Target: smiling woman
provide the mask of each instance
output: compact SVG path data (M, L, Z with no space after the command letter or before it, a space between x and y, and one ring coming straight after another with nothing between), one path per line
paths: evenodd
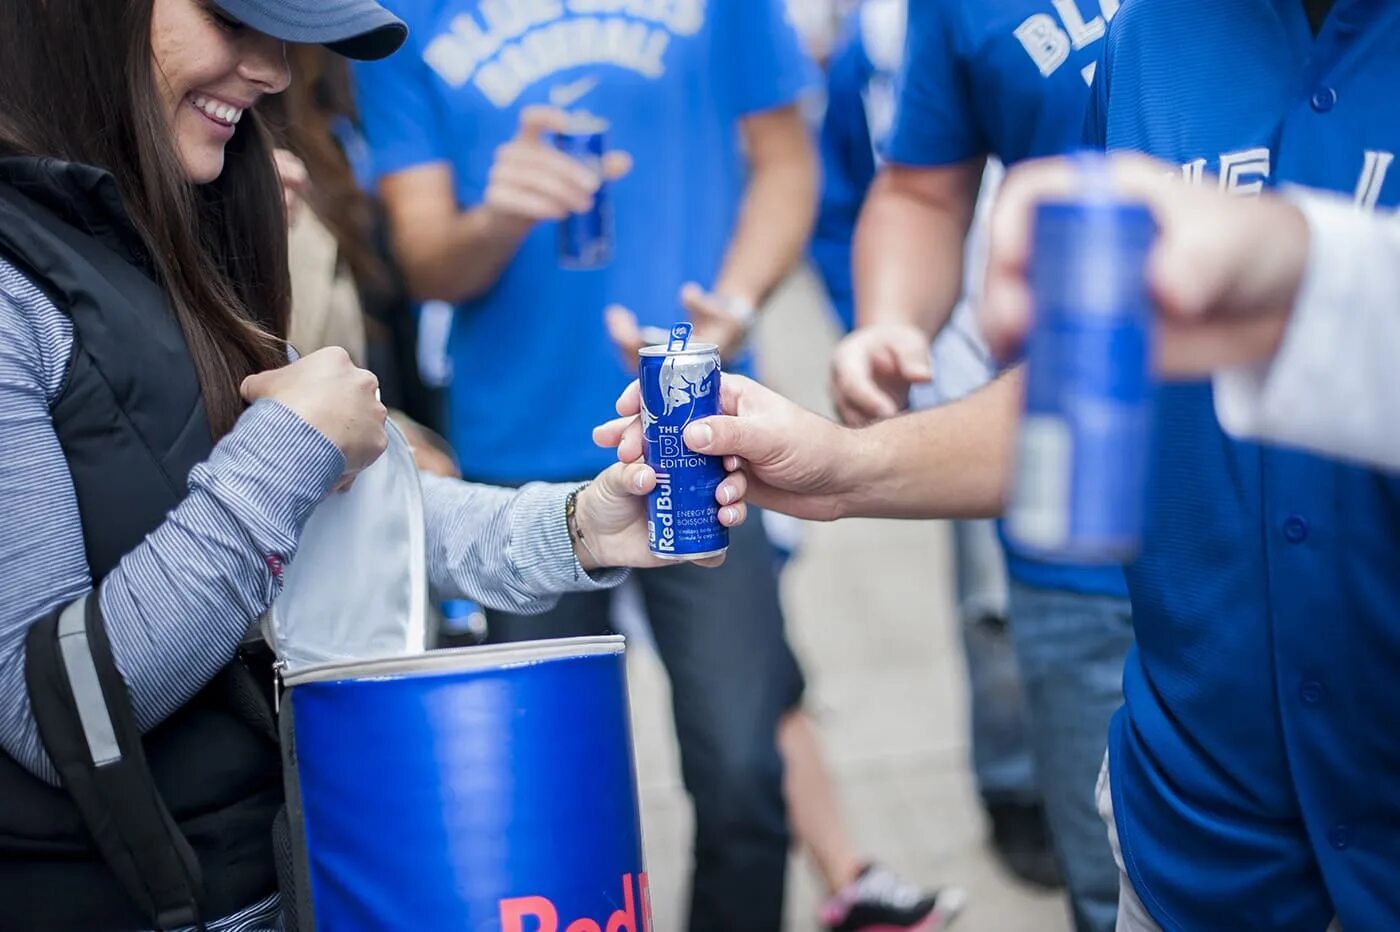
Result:
M378 459L388 442L375 378L333 347L290 363L284 338L290 291L282 191L267 134L250 106L289 84L284 43L322 44L344 55L375 57L392 53L407 35L402 23L371 0L2 0L0 8L0 511L0 876L1 926L75 932L189 928L220 932L284 929L272 829L283 802L269 654L256 623L276 597L307 520L326 498ZM585 487L541 484L513 491L424 476L421 481L428 584L441 599L470 598L497 609L531 614L551 607L561 593L615 586L622 574L605 568L651 564L641 499L656 481L646 466L616 464ZM720 489L733 525L743 521L744 478L731 475Z
M280 93L291 83L284 42L246 27L209 1L155 0L152 13L151 42L162 100L168 114L178 155L188 178L201 185L216 180L224 169L224 147L234 138L234 129L244 112L266 94Z
M229 430L242 407L236 385L245 376L279 364L283 352L276 337L285 331L289 289L282 217L264 207L280 195L267 136L256 122L239 133L196 110L189 95L244 97L279 90L288 82L279 41L247 31L198 0L143 0L93 5L79 0L21 0L0 10L0 145L10 155L43 155L107 169L134 225L150 245L150 260L167 289L195 365L216 435ZM224 173L225 157L235 164Z

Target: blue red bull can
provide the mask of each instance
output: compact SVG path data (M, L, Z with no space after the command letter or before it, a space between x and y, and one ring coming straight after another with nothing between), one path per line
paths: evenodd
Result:
M1083 564L1120 563L1133 559L1142 542L1155 387L1151 375L1152 307L1146 273L1147 260L1157 232L1150 209L1100 189L1077 199L1041 204L1035 215L1029 273L1035 320L1028 342L1025 405L1019 436L1015 483L1005 528L1011 545L1033 557Z
M646 463L657 473L657 487L648 498L648 528L651 553L669 560L699 560L724 554L729 544L729 530L719 522L716 491L726 474L722 459L693 452L684 444L683 433L688 424L720 413L721 364L718 347L712 344L688 344L690 324L674 326L670 343L645 347L640 352L640 379Z
M558 257L562 267L577 269L591 269L603 267L610 262L612 254L613 222L607 184L603 179L603 161L607 148L607 122L588 114L571 114L569 130L554 135L554 144L559 151L580 162L597 175L600 183L592 208L585 212L571 214L558 222Z
M555 640L430 652L424 655L310 668L288 677L282 721L294 855L302 905L301 927L325 930L494 930L498 932L563 932L567 929L651 932L650 893L644 864L622 637Z

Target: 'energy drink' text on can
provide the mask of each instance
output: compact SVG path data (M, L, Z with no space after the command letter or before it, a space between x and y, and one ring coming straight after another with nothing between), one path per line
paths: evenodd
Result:
M640 379L646 463L657 473L657 486L648 499L648 527L651 552L665 559L696 560L724 554L729 542L729 530L719 522L716 491L726 474L721 458L694 453L685 446L682 435L686 426L701 418L719 414L721 369L718 348L712 344L678 345L673 338L670 345L647 346L640 351Z
M1044 559L1087 564L1129 562L1141 547L1150 448L1154 389L1150 368L1152 310L1145 265L1156 235L1155 221L1146 205L1117 198L1109 191L1099 190L1071 200L1041 204L1035 214L1029 273L1035 321L1028 340L1025 407L1019 438L1014 490L1007 515L1007 534L1014 548Z
M554 135L554 144L558 150L583 164L598 176L600 182L591 210L571 214L558 221L558 253L561 266L574 269L593 269L607 265L612 255L612 215L607 183L603 179L603 161L607 144L606 132L608 125L606 121L586 113L570 114L568 130Z

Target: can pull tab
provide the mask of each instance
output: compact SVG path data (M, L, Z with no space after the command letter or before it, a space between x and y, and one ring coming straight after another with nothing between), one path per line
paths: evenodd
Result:
M686 322L673 324L670 330L670 337L667 347L668 352L682 351L686 349L693 330L693 324Z

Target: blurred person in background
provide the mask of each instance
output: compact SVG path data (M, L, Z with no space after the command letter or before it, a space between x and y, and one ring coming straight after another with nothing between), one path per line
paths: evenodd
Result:
M634 375L642 325L665 327L688 314L697 340L718 344L728 370L747 370L746 340L754 315L803 253L815 208L816 166L798 104L813 75L780 0L685 2L594 13L587 4L394 1L412 31L407 51L392 61L357 71L360 103L397 255L414 295L458 304L449 350L455 372L447 431L466 476L508 484L587 475L609 457L589 441L597 413ZM785 637L771 549L758 520L732 533L727 562L711 577L683 564L637 575L655 643L670 677L684 782L696 808L690 929L769 932L781 927L790 818L837 894L823 920L844 932L876 925L939 927L939 902L854 855L809 723L800 710L804 679ZM568 110L607 120L612 151L603 161L616 233L610 266L584 271L560 268L553 221L591 208L601 179L553 148L551 136L567 127ZM610 598L602 595L565 600L543 622L502 611L487 614L490 641L598 634L610 628Z
M971 253L968 241L989 157L1010 165L1025 157L1063 152L1078 143L1095 50L1116 4L1080 13L1081 4L1040 0L960 0L946 4L914 1L908 8L908 50L884 166L865 200L856 237L854 267L857 328L835 351L832 382L838 410L847 423L864 424L907 408L912 386L945 376L929 367L928 342L947 327L965 291L963 282ZM1121 700L1121 664L1132 641L1126 585L1118 568L1070 568L1031 560L1008 549L1010 637L1025 692L1037 795L1021 791L988 800L995 842L1022 876L1049 880L1035 853L1044 853L1046 822L1078 930L1112 929L1116 911L1116 871L1098 825L1091 787L1112 712ZM980 350L967 302L951 326Z
M296 79L285 93L267 98L260 107L283 146L276 155L287 198L292 305L288 339L303 356L330 345L345 349L354 363L376 373L383 401L411 446L420 469L440 476L459 477L452 450L436 431L440 417L438 400L418 376L414 312L387 246L382 212L368 189L368 152L359 128L348 63L319 45L295 45L288 49L289 64Z
M1101 801L1122 846L1124 909L1134 914L1128 929L1189 928L1369 929L1399 926L1400 799L1390 778L1400 754L1393 696L1400 586L1400 481L1395 474L1227 436L1221 429L1212 385L1197 380L1158 392L1147 546L1131 568L1135 616L1142 639L1126 665L1124 710L1114 719ZM1400 202L1400 180L1393 168L1400 145L1400 5L1362 0L1234 0L1202 6L1177 0L1129 1L1105 43L1086 124L1089 141L1103 148L1136 150L1178 166L1184 179L1248 197L1277 186L1301 185L1351 198L1357 210L1394 210ZM1333 363L1310 390L1347 386L1355 365L1342 346L1314 348ZM1259 252L1260 269L1281 256Z
M1045 885L1058 883L1059 873L1046 828L1031 750L1024 693L1006 623L1007 597L1006 569L992 522L986 521L953 522L958 609L968 674L972 766L992 830L991 841L1005 865L1021 878ZM884 160L883 154L895 121L898 79L906 44L907 0L866 0L846 19L844 33L828 66L828 100L820 137L823 168L822 198L811 253L845 332L855 327L853 244L859 215ZM973 285L981 281L984 218L999 175L999 164L989 160L966 254L966 288L951 321L926 349L936 380L930 384L927 370L909 390L909 404L915 409L957 399L986 383L996 372L973 319Z

